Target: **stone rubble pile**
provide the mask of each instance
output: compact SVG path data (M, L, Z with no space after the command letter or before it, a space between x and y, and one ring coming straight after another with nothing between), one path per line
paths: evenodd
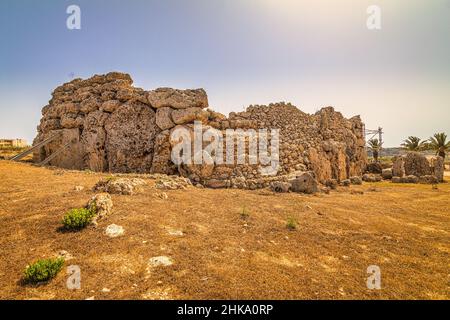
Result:
M146 185L145 180L137 178L108 178L100 180L94 187L92 191L111 193L109 194L114 194L131 195L135 193L140 191L142 186Z

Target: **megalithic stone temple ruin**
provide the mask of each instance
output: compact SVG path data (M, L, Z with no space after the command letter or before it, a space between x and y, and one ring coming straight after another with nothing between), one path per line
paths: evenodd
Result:
M343 180L353 176L361 176L367 164L363 124L359 116L347 119L330 107L324 108L312 115L303 112L289 103L279 103L249 106L244 112L232 112L228 117L209 109L207 94L203 89L183 90L164 88L148 91L132 86L133 81L128 74L113 72L104 75L97 75L85 80L77 79L56 88L49 103L42 110L42 117L34 144L55 136L50 142L34 151L34 161L40 163L51 157L47 164L68 169L88 169L101 172L124 172L173 174L188 177L193 181L212 187L232 187L253 188L264 187L271 181L284 178L297 171L313 171L318 181L322 183L330 179ZM214 128L226 134L226 129L279 129L279 167L275 177L262 176L256 164L189 164L175 165L171 159L171 151L174 143L170 137L172 131L181 127L193 131L194 121L202 122L203 128Z

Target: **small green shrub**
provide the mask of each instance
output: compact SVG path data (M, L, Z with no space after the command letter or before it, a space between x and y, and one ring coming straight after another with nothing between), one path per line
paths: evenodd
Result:
M55 258L53 259L42 259L26 267L24 271L24 279L25 283L36 283L48 281L56 276L58 272L62 269L64 262L64 258Z
M95 210L90 210L85 208L81 208L79 209L73 209L66 213L66 214L63 218L62 222L65 228L71 230L78 230L83 228L87 226L92 220L94 216L95 212Z
M290 230L296 230L297 228L297 222L293 217L289 217L287 220L286 227Z
M247 219L250 215L250 213L246 207L247 206L244 206L241 211L240 214L241 218L243 219Z

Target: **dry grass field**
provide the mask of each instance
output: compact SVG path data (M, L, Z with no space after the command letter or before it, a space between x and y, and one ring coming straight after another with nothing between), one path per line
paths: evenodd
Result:
M95 194L90 190L98 180L108 174L59 170L0 160L0 299L308 299L450 299L450 183L440 184L436 190L429 185L398 185L386 182L341 188L326 195L275 194L267 190L215 190L190 187L185 190L157 190L150 178L142 193L131 196L112 195L114 206L112 216L100 221L97 228L90 227L78 232L59 232L62 215L69 209L83 206ZM38 259L55 256L62 249L74 256L64 266L77 265L81 267L81 290L66 289L66 267L49 283L36 286L21 284L22 273L26 265ZM370 264L381 267L382 290L370 290L366 288L367 268ZM147 269L148 259L156 256L168 256L175 262L170 266ZM116 238L105 236L105 228L112 223L125 227L125 234ZM297 230L289 230L286 225L288 218L297 221ZM165 192L169 199L162 199L156 194ZM85 186L83 191L75 191L74 186ZM241 216L244 207L249 216ZM172 231L183 231L181 236Z

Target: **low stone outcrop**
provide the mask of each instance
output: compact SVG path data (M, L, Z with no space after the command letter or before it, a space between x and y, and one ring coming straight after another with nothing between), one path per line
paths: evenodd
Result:
M170 190L183 189L187 188L187 187L192 185L191 181L188 179L183 177L175 176L161 176L156 180L155 184L155 188L160 189Z
M94 212L95 212L94 218L93 218L92 222L95 226L96 225L98 220L102 219L111 214L112 210L113 204L111 197L108 193L99 193L101 194L97 194L90 199L88 203L87 202L86 208Z
M421 176L419 179L419 183L424 184L439 184L437 183L441 182L436 176L432 175L424 175L426 176Z
M99 192L106 192L112 194L131 195L141 190L142 186L146 185L145 180L137 178L130 178L132 179L124 178L108 178L99 181L94 187L93 190Z
M378 174L364 174L362 178L363 181L368 182L378 182L382 181L382 176Z
M352 176L354 177L350 177L351 184L356 185L362 185L362 178L358 176Z

